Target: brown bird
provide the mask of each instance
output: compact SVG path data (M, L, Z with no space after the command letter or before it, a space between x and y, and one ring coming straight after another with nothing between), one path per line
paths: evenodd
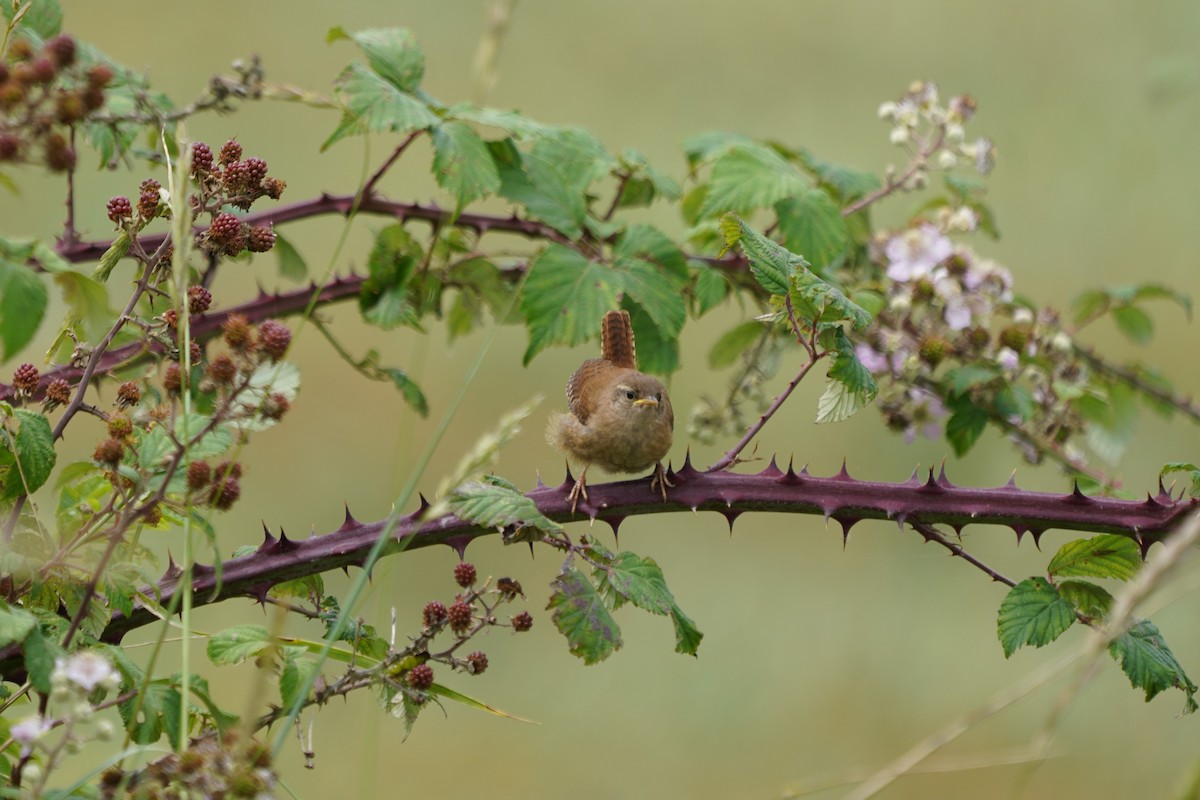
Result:
M609 311L603 318L601 332L601 359L587 359L567 382L566 391L570 412L553 415L547 429L547 442L582 463L583 469L569 496L573 513L580 497L587 501L586 476L588 467L594 464L612 472L638 472L655 465L651 488L660 487L664 501L669 481L661 461L672 445L674 416L668 394L660 381L637 370L634 338L629 314L625 311Z

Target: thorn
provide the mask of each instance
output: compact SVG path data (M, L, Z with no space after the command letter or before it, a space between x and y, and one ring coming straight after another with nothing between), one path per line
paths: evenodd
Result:
M543 483L542 478L540 474L540 470L535 470L536 484L535 489L545 488L545 484Z
M619 547L619 528L626 517L622 515L616 515L604 518L604 521L608 523L612 530L615 545Z
M261 553L273 551L277 543L277 541L273 535L272 536L264 521L263 525L264 539L258 548L256 552Z
M699 473L698 472L690 461L690 445L685 452L685 458L682 467L676 475L684 478L686 478Z
M729 529L730 536L732 536L735 522L742 512L738 510L727 509L725 510L718 510L726 519Z
M768 464L759 474L760 476L765 477L777 478L783 476L777 465L775 456L773 454Z
M1014 524L1010 526L1015 533L1018 546L1019 546L1025 534L1030 530L1027 526L1020 524Z
M431 505L421 492L418 493L419 501L419 507L412 517L420 517Z
M252 598L261 605L265 605L267 596L272 586L269 582L260 582L246 588L246 595Z
M903 531L907 520L907 513L903 512L898 512L895 517L897 523L900 530Z
M346 576L349 577L349 574L348 565L342 565L342 567L341 568Z
M1035 546L1040 552L1040 540L1045 531L1043 530L1031 529L1030 533L1033 539Z
M168 566L160 581L175 580L182 574L182 569L174 562L172 554L168 550Z
M1012 490L1017 490L1018 488L1015 479L1016 474L1016 470L1014 469L1004 487L1001 488Z
M955 488L951 481L947 477L945 469L945 462L944 458L941 464L937 481L938 485L944 488Z
M794 466L794 461L793 457L789 457L789 461L786 472L776 481L783 485L798 485L804 483L795 471Z
M1096 501L1081 492L1077 480L1073 482L1073 490L1071 494L1063 498L1065 502L1076 504L1091 504Z
M460 561L464 559L467 546L472 540L470 536L455 536L444 540L444 543L456 552Z
M1164 486L1162 481L1162 477L1160 474L1159 481L1159 488L1158 497L1159 501L1173 504L1175 502L1170 493Z
M850 515L837 515L832 518L839 523L842 529L843 547L844 551L847 547L849 535L852 528L861 518Z
M1154 497L1147 492L1147 496L1145 502L1142 504L1144 507L1153 508L1161 507L1162 504Z
M1149 540L1144 537L1140 531L1134 534L1134 539L1138 545L1143 562L1146 558L1150 547L1153 543L1153 540Z
M809 476L808 464L806 463L801 469L797 475L804 476Z
M906 482L907 484L914 485L920 485L921 481L919 475L921 468L919 462L914 468L912 473ZM930 467L930 475L932 478L932 467Z
M936 493L940 494L945 492L945 486L941 483L941 479L935 479L932 465L928 471L928 476L926 482L919 487L919 491L926 493Z
M285 532L282 528L276 549L280 552L287 552L295 549L299 546L287 537Z
M347 503L344 505L345 511L344 522L338 530L341 531L346 531L356 527L360 524L352 514Z
M848 472L846 459L844 457L840 471L836 475L832 476L831 480L848 481L852 481L852 478Z
M569 490L574 487L576 480L573 476L568 462L565 462L565 476L564 483L559 487L560 489Z
M527 543L530 551L531 559L532 560L535 558L534 545L533 541L528 541Z

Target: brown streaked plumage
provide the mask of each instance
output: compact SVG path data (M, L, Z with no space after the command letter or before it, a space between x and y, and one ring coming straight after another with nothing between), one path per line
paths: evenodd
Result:
M634 338L628 311L610 311L604 317L601 328L601 358L586 360L568 381L566 391L570 413L553 415L547 430L547 440L558 449L576 458L584 467L570 494L573 512L580 497L587 501L586 471L593 463L611 472L637 472L654 465L655 471L650 486L660 488L664 501L669 483L661 462L672 444L674 416L669 397L661 381L637 371Z

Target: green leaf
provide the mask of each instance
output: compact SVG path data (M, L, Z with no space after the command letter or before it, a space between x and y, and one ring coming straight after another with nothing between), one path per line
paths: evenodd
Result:
M773 295L785 295L789 290L790 282L798 267L807 266L804 259L789 252L785 248L754 230L735 214L726 214L721 218L720 227L727 249L738 243L749 261L752 272L761 286Z
M945 436L958 456L964 455L974 446L986 427L989 417L987 410L974 404L966 395L948 398L947 407L952 412L945 425Z
M34 615L22 608L10 605L0 599L0 647L21 643L30 633L36 625L36 619Z
M1198 688L1189 678L1165 642L1156 626L1148 620L1141 620L1110 644L1109 651L1113 658L1117 660L1133 686L1144 690L1147 703L1162 691L1171 688L1180 688L1186 694L1185 713L1193 713L1198 709L1195 697Z
M318 664L314 659L303 657L292 657L284 660L279 679L279 688L283 708L290 709L301 699L300 692L303 687L307 685L311 676L318 671Z
M276 231L275 245L271 248L278 258L278 269L280 276L290 281L297 282L303 281L308 276L308 268L303 258L291 242Z
M151 744L158 741L165 733L173 747L178 744L181 721L181 696L177 688L165 679L150 681L142 692L119 705L119 711L132 741L138 744Z
M643 372L669 376L679 368L679 347L677 334L665 335L644 306L633 301L627 296L621 307L629 312L635 336L638 367Z
M587 216L587 190L591 183L607 175L613 159L592 134L580 129L560 129L555 135L538 139L528 153L521 157L516 149L499 153L496 143L490 143L492 154L500 168L500 195L525 206L530 215L545 222L572 239L582 235L584 221Z
M131 239L128 231L122 230L118 234L110 246L100 258L99 262L93 273L92 277L102 283L107 282L114 268L126 254L131 244Z
M1046 579L1038 577L1033 577L1020 582L1006 596L1000 606L998 618L998 633L1006 658L1011 656L1019 647L1026 645L1041 647L1053 641L1070 627L1075 620L1073 607Z
M741 323L725 333L715 342L708 356L708 363L711 369L720 369L732 365L767 333L767 328L760 322L752 320Z
M63 14L58 0L37 0L33 2L14 3L9 1L0 5L0 13L11 23L14 13L23 6L23 12L19 20L17 29L24 33L32 33L42 40L46 40L58 35L62 26Z
M1113 317L1119 330L1135 343L1142 345L1148 344L1153 337L1154 328L1153 321L1147 313L1138 307L1130 305L1117 308L1113 310Z
M458 517L484 528L504 529L512 526L518 529L529 527L548 533L562 532L561 526L543 515L534 501L511 487L491 482L469 481L457 486L449 500L449 508Z
M444 120L461 120L500 129L513 136L523 139L555 135L555 129L526 117L516 111L482 107L466 102L459 102L445 111Z
M3 347L3 361L10 359L26 346L35 334L44 316L48 300L46 287L32 270L26 266L0 257L0 343Z
M428 689L429 694L444 698L467 706L471 708L502 717L522 722L531 722L531 721L496 708L485 703L475 698L436 683Z
M400 89L359 62L353 62L342 72L336 83L347 109L347 116L321 146L322 152L347 135L370 133L393 132L403 133L430 128L439 121L421 98Z
M1191 484L1187 494L1193 497L1200 497L1200 468L1191 463L1177 462L1169 462L1160 469L1160 478L1168 474L1176 472L1184 472L1190 479Z
M1080 577L1113 578L1120 580L1128 580L1136 574L1142 565L1141 553L1137 544L1130 538L1114 534L1101 534L1088 539L1074 540L1063 545L1054 556L1047 568L1048 575L1063 577Z
M651 263L660 269L664 277L670 281L672 285L680 287L689 280L690 276L685 255L669 237L656 227L646 224L634 224L625 229L617 239L613 249L614 259L638 259Z
M685 282L644 260L623 258L616 261L615 268L620 274L625 294L639 305L645 311L647 319L653 323L663 340L672 340L678 336L687 318L686 304L682 295Z
M694 281L692 293L693 299L693 314L698 317L721 304L729 294L730 284L720 270L698 263L693 263L692 270Z
M820 182L834 189L843 203L848 203L881 188L883 184L875 174L822 160L804 148L800 148L796 155L802 166L818 178Z
M827 387L819 400L816 422L823 423L843 421L872 402L878 393L878 386L870 372L858 359L853 344L839 327L836 331L837 339L837 351L827 375Z
M671 177L652 167L644 155L634 150L626 150L620 157L620 168L627 176L618 199L618 207L624 208L650 205L659 195L671 200L677 200L681 195L679 184Z
M945 384L952 393L958 395L965 394L975 387L986 385L1002 375L998 365L983 363L969 363L949 370L944 377Z
M49 477L56 461L52 432L46 417L38 413L18 408L13 414L18 427L13 435L8 425L0 434L0 503L6 503L23 494L30 494L42 486Z
M387 376L401 393L406 403L422 417L427 417L429 411L427 399L420 388L404 371L397 368L382 367L380 372Z
M456 215L469 203L497 192L501 184L498 170L489 150L483 141L466 123L454 121L444 123L433 130L434 158L433 164L434 174L437 184L456 196Z
M532 263L524 287L520 307L530 334L530 341L522 362L527 365L537 353L549 346L557 344L572 346L591 339L599 330L603 314L617 307L619 293L623 287L620 274L602 264L590 260L572 249L552 243Z
M53 688L51 679L57 658L64 656L64 651L58 643L46 637L39 627L35 627L24 640L21 648L23 660L30 682L38 692L49 693Z
M698 165L711 159L736 147L762 147L755 140L742 134L732 133L721 131L710 131L691 136L684 140L682 147L690 167L694 169Z
M269 632L265 627L257 625L238 625L219 632L210 637L207 646L207 656L216 666L233 665L254 657L275 646Z
M662 570L652 558L639 556L631 552L620 552L604 568L597 570L598 576L603 578L602 590L612 590L620 599L616 607L627 601L642 609L657 615L665 615L670 612L674 599L666 584Z
M622 646L620 630L596 588L585 575L573 567L566 567L552 583L553 593L546 609L553 611L552 618L557 628L567 639L570 652L583 660L585 664L595 664L605 659Z
M327 44L342 39L349 39L355 42L367 58L371 69L401 91L410 92L417 90L424 73L425 63L424 55L414 36L407 28L369 29L349 34L339 26L328 31L326 38Z
M365 320L388 331L402 324L417 326L416 312L409 301L409 283L417 266L423 258L421 246L398 222L386 227L377 233L368 261L368 277L364 280L359 298L359 305Z
M675 651L682 654L696 656L703 634L696 627L694 623L678 606L673 604L670 613L675 631L676 639Z
M837 322L848 321L854 330L863 330L870 324L872 317L868 312L849 299L838 286L822 278L801 266L792 277L792 301L800 314L811 321Z
M770 148L760 145L739 145L718 156L714 163L701 216L715 216L727 213L746 214L756 209L771 206L788 197L799 194L809 188L808 182L795 166L786 161Z
M827 274L839 267L844 259L849 241L849 231L838 205L828 193L820 189L811 189L796 196L782 200L775 205L781 236L787 249L804 257L818 273Z
M1094 618L1105 618L1113 602L1113 596L1103 588L1090 582L1074 580L1060 581L1057 585L1059 593L1081 613Z
M1086 430L1087 443L1098 456L1112 464L1119 462L1129 446L1133 443L1139 417L1136 391L1124 384L1114 383L1106 386L1092 384L1089 394L1082 395L1073 401L1073 406L1088 423Z

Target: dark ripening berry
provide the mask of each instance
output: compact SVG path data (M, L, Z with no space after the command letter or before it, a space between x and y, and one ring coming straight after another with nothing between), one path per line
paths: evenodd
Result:
M108 85L112 79L114 74L111 68L103 64L97 64L89 69L86 76L89 87L99 89L101 89Z
M268 169L267 164L262 158L252 157L247 159L243 162L246 174L247 187L252 190L257 190L260 186L261 182L266 178Z
M167 309L160 317L167 326L173 329L177 327L178 323L178 312L174 309Z
M64 172L73 168L76 162L76 153L61 134L53 133L45 139L45 164L51 171Z
M164 389L168 394L177 395L180 393L182 384L182 369L178 363L174 362L168 364L164 371L162 383Z
M44 50L51 59L60 67L66 67L74 62L76 53L76 44L74 39L68 35L62 34L48 41L44 46Z
M192 170L193 174L201 174L211 171L213 164L213 154L208 145L202 142L197 142L192 144L191 152L192 158Z
M160 196L161 184L153 179L146 179L141 183L138 205L138 210L143 219L151 219L158 216L161 198Z
M242 147L236 140L230 139L222 146L219 156L219 164L223 166L241 159L242 153Z
M243 472L241 462L221 462L214 468L213 473L215 478L219 479L227 477L238 478L242 477Z
M424 628L434 628L444 624L447 618L447 609L440 601L431 601L424 606L422 617Z
M215 216L209 230L209 236L211 240L219 244L226 244L242 235L242 223L236 215L228 212L222 212Z
M460 600L452 604L448 610L448 621L451 628L455 633L461 634L466 632L472 624L472 611L470 605Z
M131 381L124 383L118 388L117 397L115 403L118 408L127 408L138 404L141 399L141 390L137 383Z
M203 488L208 485L212 477L212 471L208 463L202 460L198 460L189 464L186 473L186 481L189 490L195 491Z
M531 629L533 622L533 617L527 612L522 612L512 618L511 623L514 631L521 632L525 632Z
M93 87L85 90L82 95L83 104L87 111L95 111L101 108L105 102L105 94L103 89Z
M253 345L252 328L246 317L239 314L231 314L222 325L224 343L236 352L245 352L251 349Z
M454 567L454 576L456 583L460 586L465 588L475 584L477 577L477 573L473 564L466 562L461 562Z
M240 496L240 484L236 478L229 477L213 487L210 496L210 501L213 506L219 510L224 511L228 510L237 500Z
M109 219L114 222L119 222L123 219L129 219L132 215L132 206L131 202L127 197L121 196L115 196L108 201L107 206L107 214Z
M267 226L255 226L250 229L247 241L247 248L252 252L266 252L272 249L276 241L276 235L271 227Z
M262 182L262 188L266 195L272 199L278 200L286 187L286 182L278 178L268 177Z
M45 84L51 82L54 78L56 74L56 69L55 65L51 59L46 57L39 57L30 62L32 81L39 84Z
M93 455L93 459L98 462L103 464L114 465L120 462L124 455L125 447L122 442L114 438L110 438L101 442L97 447Z
M71 390L70 386L66 380L59 378L51 381L47 386L45 390L44 399L45 409L49 411L59 406L67 404L70 400L70 394Z
M25 396L30 396L37 390L40 375L38 369L32 363L23 363L17 367L13 374L12 384L18 395Z
M211 292L203 286L195 285L188 288L188 294L189 310L191 314L199 314L205 312L211 306L212 298Z
M228 386L232 384L237 375L238 370L232 359L227 354L221 354L214 357L210 362L206 370L206 376L216 384L220 386Z
M501 577L496 584L496 588L506 600L512 600L518 595L524 597L523 590L521 584L514 579L507 577Z
M432 686L434 677L433 669L427 664L419 664L408 671L406 680L410 687L422 691L428 690Z
M110 416L107 422L107 429L110 437L115 439L122 440L132 434L133 430L132 422L127 415L118 413Z
M274 361L280 360L285 354L290 344L292 332L283 324L274 320L266 320L258 326L258 343L263 352Z
M222 176L222 180L225 190L230 194L240 194L247 191L250 187L250 182L249 172L244 163L239 161L234 161L225 166Z
M1024 352L1029 342L1032 332L1028 326L1020 325L1013 325L1000 332L999 339L999 343L1003 346L1010 348L1020 354Z
M15 134L10 133L0 134L0 162L10 161L18 158L21 148L21 139ZM1 94L3 89L0 89Z
M477 651L471 653L466 657L467 663L467 671L471 674L480 674L486 671L489 662L485 653Z
M62 124L71 124L79 121L84 117L86 110L82 97L74 93L59 94L55 102L55 119Z

